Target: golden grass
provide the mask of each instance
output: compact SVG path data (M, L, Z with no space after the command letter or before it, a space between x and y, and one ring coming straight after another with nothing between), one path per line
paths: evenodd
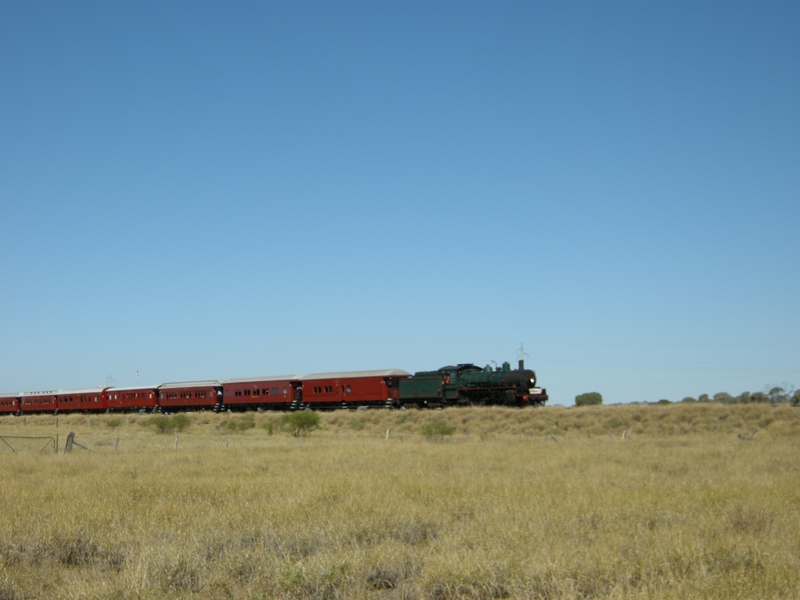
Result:
M302 440L264 427L277 415L256 414L254 428L231 434L225 423L239 415L194 414L175 451L174 438L140 426L140 415L89 416L75 415L52 417L0 418L0 435L59 435L61 449L68 431L91 450L54 455L17 441L18 455L1 444L0 600L31 598L373 598L377 599L520 598L791 598L800 597L800 408L708 405L618 406L566 409L518 410L495 408L434 411L364 411L323 413L323 429ZM435 418L457 427L455 435L430 443L418 432ZM759 428L751 442L736 437ZM621 431L632 427L632 439L622 442Z

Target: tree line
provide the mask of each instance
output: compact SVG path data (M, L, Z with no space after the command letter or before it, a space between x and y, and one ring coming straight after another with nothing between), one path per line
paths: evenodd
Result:
M710 396L707 394L702 394L696 398L692 397L686 397L681 402L719 402L729 404L752 403L770 403L774 404L785 403L789 403L795 406L800 405L800 390L794 390L793 386L787 389L780 386L774 386L767 391L750 393L749 391L743 392L736 397L726 392L720 392Z
M772 386L768 391L752 393L748 391L743 392L736 397L726 392L720 392L710 396L704 393L695 398L690 396L683 398L681 402L689 403L696 402L717 402L729 404L758 403L769 403L773 404L788 403L794 406L800 406L800 390L795 390L793 386L784 387L778 386ZM589 392L575 396L575 406L601 405L603 401L602 395L598 392ZM671 404L670 400L659 400L657 404Z

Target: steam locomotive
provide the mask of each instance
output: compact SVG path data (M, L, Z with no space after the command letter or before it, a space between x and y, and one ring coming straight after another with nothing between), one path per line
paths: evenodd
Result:
M279 376L173 383L167 383L156 386L113 387L0 394L0 414L82 412L208 410L245 410L260 409L289 410L373 407L401 408L406 407L435 408L449 406L479 405L542 406L548 399L546 389L537 387L535 372L524 368L524 361L519 361L519 369L513 370L508 362L494 369L467 364L443 367L435 371L418 372L413 375L400 369Z
M519 369L511 371L511 365L507 362L493 370L490 366L482 368L472 364L461 364L454 366L447 366L431 372L418 372L412 377L400 380L399 404L404 405L432 406L463 405L509 405L513 406L542 405L548 400L546 389L536 387L536 376L534 371L525 369L523 360L519 360Z

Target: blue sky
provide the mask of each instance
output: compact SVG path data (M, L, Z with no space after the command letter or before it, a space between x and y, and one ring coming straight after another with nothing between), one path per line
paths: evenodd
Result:
M187 2L0 2L0 392L104 385L109 377L118 385L169 381L380 368L427 370L458 362L515 362L521 342L553 403L571 405L576 394L599 390L607 403L762 390L769 384L800 384L800 253L797 240L800 201L800 7L792 2L277 2L273 3Z

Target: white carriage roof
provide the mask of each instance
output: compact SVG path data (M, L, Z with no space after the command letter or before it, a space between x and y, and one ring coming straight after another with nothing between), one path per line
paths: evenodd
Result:
M241 383L272 382L273 381L296 381L301 380L304 376L297 374L292 375L259 377L241 378L220 380L221 385L227 385Z
M139 390L148 391L155 390L159 387L158 385L148 386L144 386L136 385L138 386L116 387L111 387L106 391L113 392L128 391Z
M388 369L386 370L379 370L344 372L321 373L306 375L301 377L302 380L331 379L338 379L364 377L392 377L411 376L411 374L403 370L397 369Z
M204 381L183 382L165 383L157 387L160 389L190 388L195 387L218 387L221 383L217 380L208 380Z
M50 396L57 395L80 394L86 394L101 393L107 388L101 387L96 388L90 388L66 390L56 390L32 392L24 392L19 394L19 396L25 396L29 397L34 396Z
M22 394L18 393L0 393L0 398L16 398L20 396Z

